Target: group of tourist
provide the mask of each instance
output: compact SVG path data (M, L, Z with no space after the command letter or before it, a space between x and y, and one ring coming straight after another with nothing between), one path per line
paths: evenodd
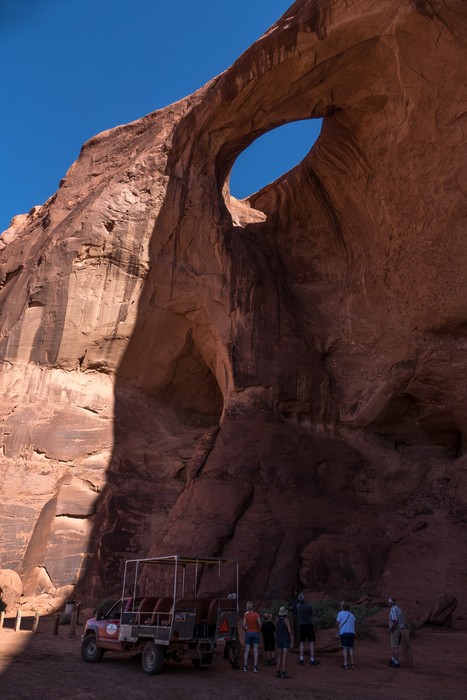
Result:
M246 610L242 618L242 624L245 634L245 645L243 657L243 671L248 672L248 662L252 651L253 658L253 672L258 673L259 646L262 637L267 666L276 666L277 678L287 679L291 677L287 671L288 650L297 646L299 651L298 665L305 665L306 645L308 645L309 665L316 666L320 662L315 658L314 647L316 637L313 622L313 610L304 593L299 593L295 588L287 606L280 606L274 623L269 612L264 612L262 619L251 600L246 605ZM343 657L342 669L355 668L354 648L356 619L350 609L349 603L343 601L339 612L336 617L337 636L341 642ZM391 667L400 668L399 651L402 633L405 627L403 613L393 597L388 599L390 607L389 617L392 657L389 663ZM238 659L241 647L237 639L237 644L230 647L226 655L233 668L239 668Z

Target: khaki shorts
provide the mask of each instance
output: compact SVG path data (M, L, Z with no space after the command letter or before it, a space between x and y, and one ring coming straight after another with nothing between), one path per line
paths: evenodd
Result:
M402 629L397 629L391 632L391 647L394 648L398 647L400 643L402 634Z

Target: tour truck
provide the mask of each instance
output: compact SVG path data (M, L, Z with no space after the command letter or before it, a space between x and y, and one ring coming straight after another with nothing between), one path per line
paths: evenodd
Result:
M127 560L125 564L121 597L105 613L98 610L94 618L87 620L82 638L81 655L86 662L99 662L107 651L129 652L134 655L141 654L143 672L157 675L162 669L165 661L171 660L179 663L187 658L195 667L206 668L215 662L219 648L224 643L236 640L239 610L238 595L239 576L237 560L212 557L195 557L176 555L170 555L151 558Z

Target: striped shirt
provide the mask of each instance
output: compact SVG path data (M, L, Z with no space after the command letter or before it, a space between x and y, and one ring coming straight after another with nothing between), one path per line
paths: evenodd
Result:
M393 605L390 610L389 615L389 627L391 628L393 622L397 622L397 629L403 629L405 625L404 624L404 616L402 611L399 606Z

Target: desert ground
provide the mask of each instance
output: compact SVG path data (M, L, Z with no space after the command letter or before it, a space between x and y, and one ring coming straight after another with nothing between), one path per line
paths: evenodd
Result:
M76 634L71 636L69 626L59 625L58 635L53 635L53 618L41 618L37 632L5 628L0 631L0 698L4 700L30 699L61 700L68 698L75 700L128 698L132 700L154 697L170 700L200 699L225 700L252 697L256 700L274 700L278 698L325 700L463 700L467 698L466 652L467 648L467 620L455 619L453 629L426 627L416 631L412 644L414 667L395 669L388 667L388 635L381 618L373 623L373 639L356 640L356 669L342 670L340 652L317 654L321 665L314 667L298 667L296 651L290 653L288 670L292 677L288 680L276 679L275 669L266 667L264 655L260 659L260 673L234 671L222 658L208 670L198 670L185 662L178 664L168 663L161 674L154 676L144 675L138 658L108 653L100 663L92 664L84 662L80 655L81 635L86 614L82 612Z

